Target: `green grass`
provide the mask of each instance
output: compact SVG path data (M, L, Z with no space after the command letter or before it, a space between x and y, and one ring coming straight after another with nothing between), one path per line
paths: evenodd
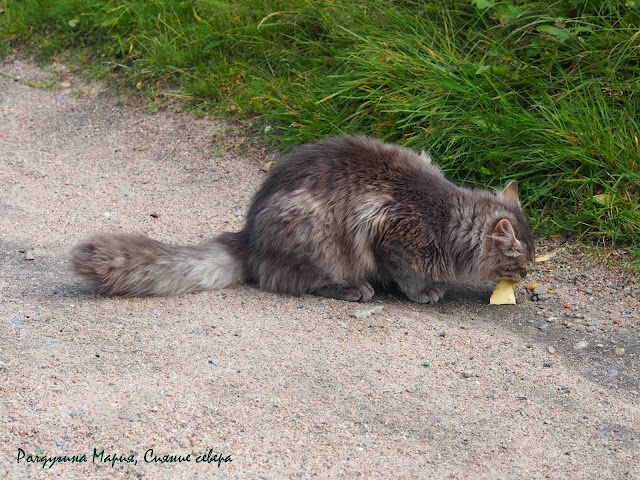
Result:
M72 57L96 72L157 97L176 95L188 99L200 108L260 117L259 125L272 125L271 134L283 150L309 140L338 133L368 134L430 152L451 178L468 186L498 187L515 178L520 181L522 201L539 232L575 233L610 244L627 245L638 255L640 232L640 98L640 1L569 0L551 1L440 0L436 1L398 0L156 0L0 0L0 55L21 48L43 60Z

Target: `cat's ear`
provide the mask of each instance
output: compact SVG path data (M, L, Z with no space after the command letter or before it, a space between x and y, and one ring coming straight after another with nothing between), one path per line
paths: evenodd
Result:
M518 195L518 186L516 180L512 180L504 189L499 195L504 198L512 201L519 204Z
M524 252L522 243L517 238L511 222L507 219L501 219L496 225L493 233L490 237L495 245L507 256L516 257L522 255Z

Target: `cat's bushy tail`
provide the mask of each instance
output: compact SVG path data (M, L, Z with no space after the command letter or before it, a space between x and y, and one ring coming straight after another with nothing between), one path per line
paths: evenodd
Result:
M220 237L196 246L176 246L160 242L139 234L97 234L74 247L71 253L72 266L75 272L85 278L100 285L102 292L107 294L135 296L154 295L176 295L203 290L220 288L243 281L245 276L242 261L231 253L228 241L233 234L224 234L227 241L221 241Z

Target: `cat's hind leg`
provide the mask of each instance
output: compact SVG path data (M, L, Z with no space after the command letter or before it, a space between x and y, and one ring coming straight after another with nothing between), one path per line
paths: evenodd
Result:
M373 287L367 282L363 282L355 285L346 286L335 284L322 286L312 289L311 293L317 295L330 298L347 301L369 302L373 296L374 292Z

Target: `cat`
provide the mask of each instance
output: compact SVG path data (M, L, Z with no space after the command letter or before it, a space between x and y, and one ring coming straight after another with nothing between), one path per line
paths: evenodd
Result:
M369 301L374 294L373 285L394 285L411 300L418 303L436 303L444 296L444 283L461 278L480 281L522 280L534 258L533 236L519 205L516 181L511 181L499 194L462 188L447 180L428 155L366 137L340 136L297 147L274 167L253 198L242 231L223 233L209 241L195 246L174 246L135 234L98 234L79 244L72 250L71 263L76 273L99 284L105 294L138 296L145 295L174 295L224 287L241 282L255 282L265 291L299 295L307 293L349 301Z

